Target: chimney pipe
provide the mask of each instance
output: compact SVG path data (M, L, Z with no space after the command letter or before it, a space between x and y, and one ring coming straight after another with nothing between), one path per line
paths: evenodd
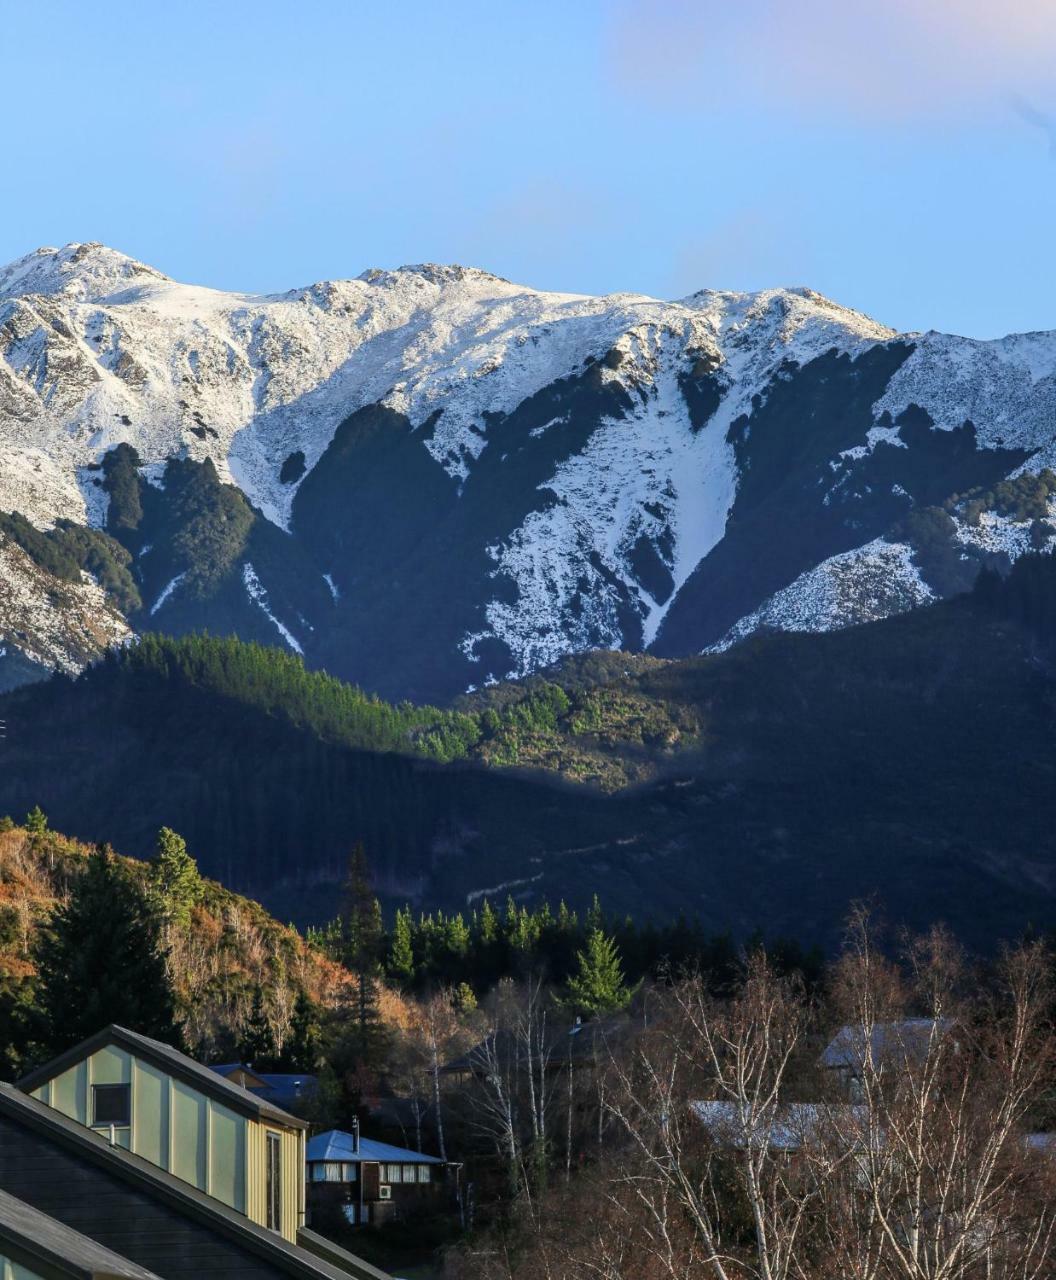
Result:
M354 1117L352 1123L353 1153L358 1155L360 1147L360 1130L358 1117Z

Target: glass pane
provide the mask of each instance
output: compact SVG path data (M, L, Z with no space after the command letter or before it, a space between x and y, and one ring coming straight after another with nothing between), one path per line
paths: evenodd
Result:
M418 1182L430 1182L431 1166L424 1164L418 1166Z
M125 1083L115 1085L93 1085L93 1124L98 1125L111 1124L119 1126L126 1126L130 1124L130 1086Z
M358 1174L358 1165L354 1163L345 1163L343 1167L343 1180L347 1182L353 1182L357 1180Z
M266 1166L266 1224L269 1229L281 1232L281 1140L279 1134L269 1133L267 1137Z

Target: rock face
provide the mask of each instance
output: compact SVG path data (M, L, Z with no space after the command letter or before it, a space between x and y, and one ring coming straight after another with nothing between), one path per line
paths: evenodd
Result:
M100 645L136 629L229 631L303 652L306 659L390 696L443 700L470 686L535 670L570 652L605 646L683 655L730 643L760 627L827 629L882 615L965 588L982 562L1053 544L1048 514L1056 477L1056 334L1029 334L987 344L938 334L899 335L804 288L742 295L704 291L672 304L625 293L602 298L538 292L467 267L414 266L260 298L186 286L99 244L39 250L0 271L0 511L27 519L0 529L45 574L59 540L67 571L52 606L77 632L76 567L103 584L125 621L98 627ZM22 625L0 595L0 634L25 673L87 660L94 650L70 639L54 650L33 619ZM107 534L111 549L76 533L86 527Z

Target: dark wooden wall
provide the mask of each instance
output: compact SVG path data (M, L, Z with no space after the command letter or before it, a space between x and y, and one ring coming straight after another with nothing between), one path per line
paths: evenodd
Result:
M274 1265L237 1242L165 1202L158 1200L81 1154L0 1113L0 1187L43 1212L168 1280L199 1279L206 1273L229 1280L278 1280L291 1274L278 1260Z

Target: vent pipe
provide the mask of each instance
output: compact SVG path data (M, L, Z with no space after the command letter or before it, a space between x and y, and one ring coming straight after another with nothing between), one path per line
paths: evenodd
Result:
M353 1153L358 1155L360 1148L360 1129L358 1117L354 1117L352 1124Z

